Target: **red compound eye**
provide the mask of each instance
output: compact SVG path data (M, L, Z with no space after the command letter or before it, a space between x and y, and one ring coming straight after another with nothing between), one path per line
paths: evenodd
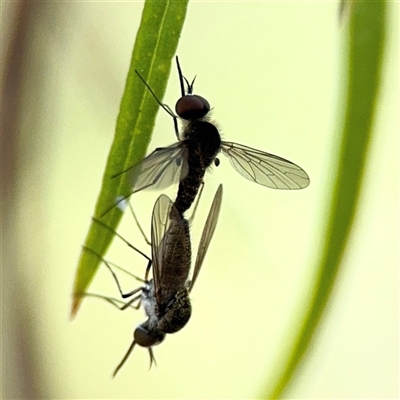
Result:
M210 106L207 100L200 96L196 95L185 95L178 100L175 107L175 111L179 117L186 120L197 119L204 117L210 110Z

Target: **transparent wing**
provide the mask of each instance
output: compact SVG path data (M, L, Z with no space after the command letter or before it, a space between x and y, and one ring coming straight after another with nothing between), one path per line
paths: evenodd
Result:
M220 184L216 193L212 204L203 230L198 249L197 257L191 282L190 283L189 291L191 291L195 283L199 273L206 254L211 240L213 236L219 216L221 206L223 189L222 184Z
M164 238L170 224L169 214L173 204L167 195L161 195L157 200L153 209L152 217L151 234L152 259L153 277L155 292L160 286L163 262L163 246Z
M222 151L224 155L228 156L233 167L245 178L267 187L277 189L301 189L307 187L310 182L308 175L302 168L291 162L275 155L271 154L236 143L230 142L222 142Z
M130 171L130 179L133 193L146 189L157 190L164 189L184 178L188 172L187 159L187 150L180 141L170 146L163 148L158 148L136 165Z
M175 290L174 286L174 282L165 282L165 276L170 273L164 269L176 267L170 264L170 260L175 258L170 253L175 253L180 243L179 238L184 237L184 232L185 228L184 223L181 217L173 204L172 200L167 195L161 195L157 200L153 209L151 235L153 279L156 298L158 304L163 304L164 299L170 292Z

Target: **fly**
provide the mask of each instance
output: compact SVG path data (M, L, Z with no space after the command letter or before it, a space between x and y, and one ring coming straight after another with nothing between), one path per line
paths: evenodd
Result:
M192 276L189 278L191 262L191 248L189 228L189 223L177 210L173 202L165 195L161 195L157 200L153 209L151 229L151 259L145 256L149 261L143 285L128 293L124 294L114 273L108 263L103 260L112 273L123 299L131 298L120 309L126 309L139 299L147 316L146 321L136 327L133 336L134 338L127 352L115 370L113 376L115 376L124 364L133 350L136 344L142 347L148 348L150 357L150 367L155 360L152 348L164 341L166 335L177 332L183 328L190 319L192 310L189 295L196 281L216 227L221 206L222 196L222 185L220 185L214 197L201 237ZM141 252L117 234L131 247L135 250ZM116 305L115 300L106 298L111 304ZM152 273L152 279L147 279L151 267ZM100 224L108 228L102 221L94 220Z
M308 186L310 181L308 175L301 167L281 157L233 142L222 141L218 130L215 125L210 119L210 104L206 99L193 93L194 79L191 83L183 76L177 56L176 59L181 91L181 95L175 106L175 113L166 105L161 103L155 94L138 72L136 73L150 91L158 103L173 119L175 131L178 141L170 146L156 149L139 163L129 169L131 174L132 194L145 189L163 189L179 181L179 187L175 205L176 209L181 215L190 208L202 183L206 171L212 164L219 165L218 153L221 152L228 157L234 169L247 179L264 186L275 189L302 189ZM182 120L183 126L182 134L179 136L178 119Z

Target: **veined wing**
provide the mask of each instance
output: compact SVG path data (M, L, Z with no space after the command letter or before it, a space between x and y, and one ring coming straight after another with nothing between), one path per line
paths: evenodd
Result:
M146 189L157 190L164 189L184 178L188 172L187 159L187 150L180 141L170 146L163 148L158 148L131 169L130 174L130 179L132 186L132 193Z
M222 184L220 184L215 195L203 230L198 249L197 257L191 282L190 281L189 291L191 291L194 285L199 273L206 254L211 240L213 236L219 216L221 206L223 189Z
M156 298L158 305L163 304L164 297L169 293L163 293L163 291L174 292L174 282L164 282L163 276L169 274L164 268L175 268L169 263L174 260L174 257L178 252L182 238L185 238L185 227L184 222L173 204L172 200L167 195L161 195L157 200L153 209L151 233L153 279ZM180 282L176 282L176 286L182 286Z
M307 187L310 182L308 175L302 168L291 162L275 155L271 154L236 143L230 142L222 142L222 151L224 155L228 156L233 167L245 178L267 187L275 189L301 189Z

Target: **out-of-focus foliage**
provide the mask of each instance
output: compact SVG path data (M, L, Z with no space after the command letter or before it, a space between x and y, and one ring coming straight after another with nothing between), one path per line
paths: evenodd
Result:
M386 3L382 2L347 2L348 10L347 21L343 21L347 26L345 46L347 57L343 72L346 76L346 86L342 90L346 97L347 103L343 114L337 124L338 128L343 127L340 136L336 178L332 192L327 218L327 223L323 246L319 258L319 263L309 300L299 325L298 331L294 333L289 353L278 362L283 366L273 387L268 376L266 382L267 393L262 397L274 399L280 398L290 384L314 338L320 324L328 303L331 298L357 210L364 173L364 167L367 160L369 145L371 139L381 77L386 21Z

